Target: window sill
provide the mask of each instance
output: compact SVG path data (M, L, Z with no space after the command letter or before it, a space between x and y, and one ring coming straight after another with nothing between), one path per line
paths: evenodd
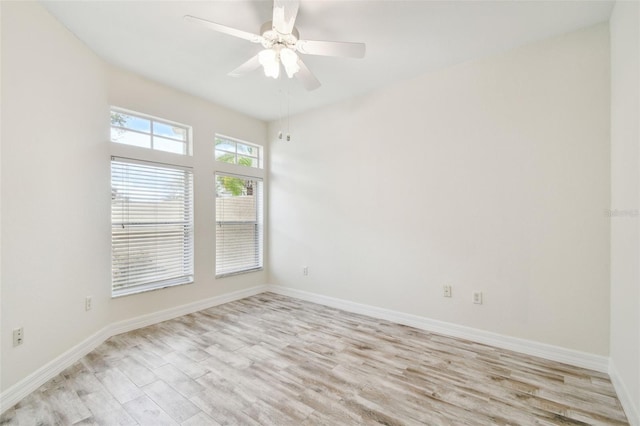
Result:
M195 282L192 278L188 280L171 283L155 284L151 284L140 286L135 287L135 288L112 291L111 299L113 299L153 291L160 290L172 287L191 284Z
M259 272L264 270L263 266L258 268L255 268L238 271L231 272L220 274L218 274L214 277L217 279L222 278L239 275L255 272Z

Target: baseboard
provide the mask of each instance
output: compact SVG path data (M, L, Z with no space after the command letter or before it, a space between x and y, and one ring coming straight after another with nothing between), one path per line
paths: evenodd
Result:
M105 327L43 366L22 380L12 386L0 394L0 414L3 413L22 399L70 366L78 360L93 350L102 343L109 337L108 327Z
M115 335L154 324L215 306L252 296L268 290L266 284L217 296L153 313L110 324L73 347L0 394L0 414L6 411L32 392L60 373L104 342L108 338Z
M609 371L609 358L556 346L508 336L419 316L339 299L282 286L268 285L269 291L279 294L304 300L347 311L385 320L440 334L464 339L558 362L606 373Z
M609 366L609 375L615 389L617 395L622 405L630 425L633 426L640 426L640 407L634 402L629 393L617 370L612 360Z

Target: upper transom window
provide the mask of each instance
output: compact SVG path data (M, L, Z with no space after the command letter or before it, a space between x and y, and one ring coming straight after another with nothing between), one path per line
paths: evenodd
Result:
M124 144L183 155L191 155L191 128L185 125L165 120L159 119L143 114L116 108L111 108L110 118L111 128L111 141Z
M215 159L221 162L243 166L257 168L262 168L261 147L257 145L223 136L219 135L216 135L215 140Z

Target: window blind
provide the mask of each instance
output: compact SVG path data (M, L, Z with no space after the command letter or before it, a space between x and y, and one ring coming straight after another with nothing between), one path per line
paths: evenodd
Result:
M263 265L263 225L262 218L263 214L262 199L263 190L261 179L229 175L216 174L216 276L221 276L261 269Z
M112 198L112 292L114 296L185 283L193 281L193 178L191 169L112 157L111 166Z

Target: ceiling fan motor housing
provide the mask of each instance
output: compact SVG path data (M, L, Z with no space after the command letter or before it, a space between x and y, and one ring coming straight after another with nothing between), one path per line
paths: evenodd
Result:
M296 44L299 39L299 33L296 27L293 28L290 34L283 34L278 32L273 25L272 21L267 21L260 27L260 33L263 39L262 42L263 47L267 49L273 48L278 46L282 47L286 47L291 49L295 49Z

